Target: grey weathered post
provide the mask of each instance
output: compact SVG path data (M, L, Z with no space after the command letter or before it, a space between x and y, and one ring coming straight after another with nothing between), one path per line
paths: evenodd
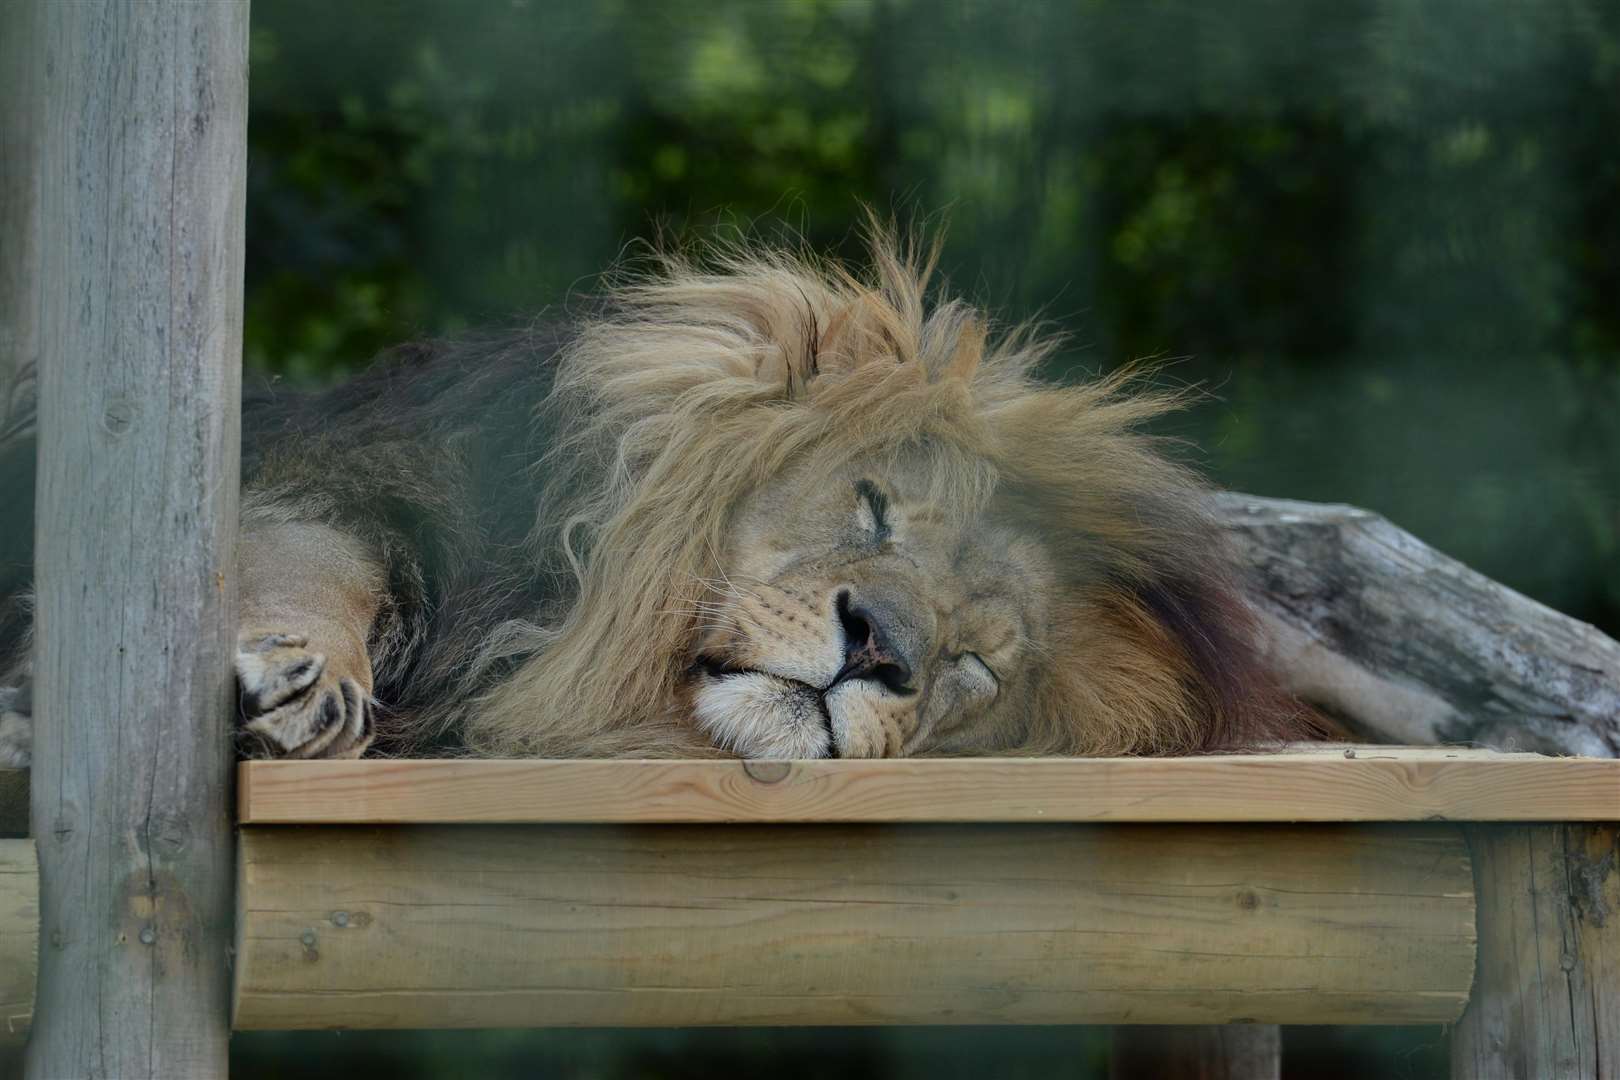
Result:
M1620 824L1474 826L1468 829L1478 896L1478 967L1469 1006L1451 1033L1451 1075L1458 1080L1512 1080L1523 1077L1610 1080L1620 1076L1620 853Z
M27 1074L33 1078L222 1076L226 1071L232 871L230 694L235 615L233 552L237 527L248 3L146 3L127 0L44 3L45 124L40 141L40 376L33 819L41 866L41 967Z

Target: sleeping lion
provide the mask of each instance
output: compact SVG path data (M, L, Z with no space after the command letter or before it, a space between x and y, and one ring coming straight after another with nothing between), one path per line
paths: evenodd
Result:
M731 249L623 281L578 320L505 336L399 348L353 382L312 396L272 387L244 402L237 726L248 754L305 758L433 751L492 755L799 758L937 755L1185 753L1307 736L1311 721L1261 671L1195 476L1167 459L1140 426L1173 402L1121 378L1058 386L1038 374L1053 345L1024 330L996 335L970 306L929 292L933 255L878 235L868 276L780 251ZM28 760L26 603L14 603L6 632L14 656L0 731L0 762Z

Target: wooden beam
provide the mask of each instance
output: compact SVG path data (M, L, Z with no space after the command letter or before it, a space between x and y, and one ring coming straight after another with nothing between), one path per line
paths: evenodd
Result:
M1275 754L1183 758L810 761L786 763L721 761L473 760L254 762L239 766L239 820L245 824L980 821L1124 822L1217 821L1620 820L1620 761L1439 749L1329 747Z
M39 935L38 872L33 840L0 840L0 1045L21 1041L26 1035L34 1008Z
M163 4L80 0L43 4L46 123L40 139L40 364L32 816L39 845L43 949L27 1073L32 1078L224 1076L227 1064L232 838L230 819L235 592L245 177L248 8L246 1Z
M1440 1023L1461 1013L1474 971L1473 892L1465 844L1450 826L777 826L246 828L240 836L235 1021L239 1029L991 1023Z
M1620 853L1620 826L1610 825L1473 827L1468 830L1480 895L1478 917L1480 940L1477 977L1472 1002L1452 1034L1452 1076L1460 1080L1509 1080L1522 1077L1620 1078Z

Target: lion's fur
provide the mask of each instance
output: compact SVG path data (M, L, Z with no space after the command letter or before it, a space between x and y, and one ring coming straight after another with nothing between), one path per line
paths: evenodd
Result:
M929 301L934 254L876 235L871 280L799 255L734 248L705 264L667 257L654 274L624 282L563 351L547 408L558 434L538 465L547 495L533 541L538 556L562 552L576 585L560 621L533 634L529 659L468 713L468 740L483 752L685 754L707 749L678 723L676 685L694 642L691 612L717 567L731 511L746 494L796 464L830 474L848 460L909 445L930 445L951 503L983 506L996 491L1011 492L1076 580L1093 583L1078 604L1063 660L1016 750L1052 753L1171 752L1282 734L1272 699L1250 663L1236 606L1225 601L1224 569L1197 506L1199 482L1165 457L1139 426L1174 403L1174 395L1144 391L1127 374L1076 385L1053 385L1037 373L1054 344L1024 329L993 337L977 312L958 300Z
M723 753L694 726L679 684L692 661L704 591L723 576L729 525L740 502L795 468L829 476L856 459L922 453L938 505L1010 515L1043 544L1054 572L1055 625L1018 724L977 745L1008 753L1174 753L1307 735L1308 726L1261 672L1214 533L1200 512L1200 483L1141 428L1178 400L1126 374L1061 386L1040 375L1055 343L1024 327L997 334L969 304L931 293L935 253L875 229L869 277L805 255L743 245L660 259L649 272L622 275L583 318L489 338L402 348L352 383L312 396L272 387L244 402L244 526L310 521L336 528L370 551L386 587L367 644L381 708L379 749L397 753L461 744L475 753L577 756L690 756Z

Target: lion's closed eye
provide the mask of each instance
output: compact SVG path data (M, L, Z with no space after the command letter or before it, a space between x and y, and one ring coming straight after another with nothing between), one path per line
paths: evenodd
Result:
M887 495L870 479L862 479L855 482L855 490L857 494L857 519L862 530L878 543L886 542L892 537L891 504Z
M970 674L983 678L987 678L992 685L999 688L1000 680L995 670L977 653L969 651L963 654L960 659L961 664Z

